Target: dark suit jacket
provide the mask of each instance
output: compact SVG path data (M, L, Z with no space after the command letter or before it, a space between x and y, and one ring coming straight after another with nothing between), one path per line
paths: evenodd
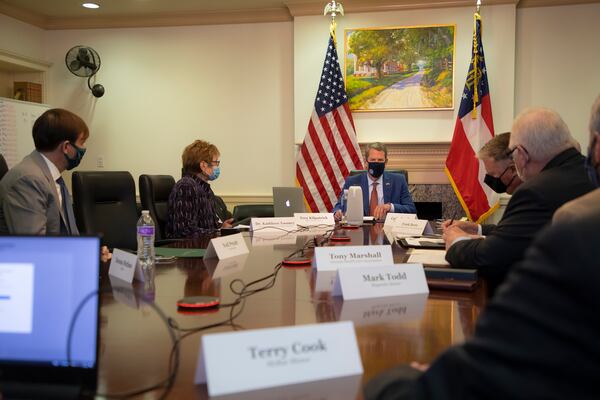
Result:
M477 399L599 399L600 393L597 382L600 375L600 328L598 288L600 284L600 206L593 215L554 225L543 231L527 251L523 260L514 267L506 280L480 317L473 337L464 344L450 349L437 358L426 372L417 377L405 367L390 371L372 381L366 388L366 400L377 399L458 399L462 400Z
M416 208L412 200L405 177L401 174L397 174L384 172L383 177L383 193L384 203L393 203L395 213L416 213ZM367 172L357 175L348 177L345 182L342 191L352 186L361 186L363 195L363 209L365 217L369 215L369 185ZM339 210L345 211L345 205L343 210L339 200L332 211L334 213Z
M502 218L496 226L485 225L483 231L485 239L458 241L447 250L446 259L453 267L477 267L493 287L503 280L510 266L520 260L534 237L545 225L551 222L553 214L561 205L592 190L593 188L584 171L584 157L572 147L553 158L538 175L522 184L515 192L509 202Z

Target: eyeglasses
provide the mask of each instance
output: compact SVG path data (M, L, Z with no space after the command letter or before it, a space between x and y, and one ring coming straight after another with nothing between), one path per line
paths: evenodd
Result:
M222 161L218 160L216 160L212 161L206 162L209 163L214 166L220 166L220 162Z
M523 151L529 156L529 154L527 150L524 146L520 145L515 145L512 149L508 149L505 154L506 158L510 158L510 159L514 160L514 151L518 148L519 148Z

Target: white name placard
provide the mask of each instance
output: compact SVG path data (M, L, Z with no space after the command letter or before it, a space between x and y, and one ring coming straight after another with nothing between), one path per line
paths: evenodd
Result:
M251 218L250 230L256 233L270 232L268 233L276 232L283 233L288 232L292 232L297 230L297 226L294 217L271 217L267 218Z
M135 276L135 279L142 282L144 281L144 277L140 267L137 263L137 255L115 248L113 251L111 261L109 267L109 275L113 276L126 282L131 283Z
M293 384L363 374L363 368L352 322L336 322L311 325L211 334L202 336L202 356L198 359L205 365L197 368L195 383L203 383L202 370L206 373L209 396L215 396Z
M394 265L381 267L353 268L339 269L337 272L337 277L332 294L335 296L343 296L344 300L348 300L394 296L416 294L429 293L427 282L422 264L398 264Z
M332 213L295 213L294 217L297 227L305 227L328 226L334 226L335 222L334 217Z
M354 266L364 266L368 265L375 266L388 266L393 264L392 250L390 245L377 245L373 246L342 246L320 247L315 248L315 259L313 265L317 267L317 271L335 271L339 269Z
M404 220L414 220L418 219L416 214L396 213L388 213L386 216L384 224L384 228L386 229L390 229L397 225L399 221Z
M413 236L418 236L424 234L429 234L433 233L433 231L427 220L415 220L401 219L396 221L396 224L391 228L396 238L399 238Z
M296 245L298 235L295 233L286 233L280 231L279 233L275 232L267 233L261 233L257 232L253 234L251 239L251 243L253 247L265 246L269 246L285 244Z
M337 320L344 321L346 320L353 321L355 325L362 326L379 323L392 322L403 322L419 320L422 318L427 300L429 294L417 294L392 297L343 301Z
M218 237L211 240L203 258L211 258L218 257L219 259L223 259L237 256L249 253L249 250L241 233L222 237Z

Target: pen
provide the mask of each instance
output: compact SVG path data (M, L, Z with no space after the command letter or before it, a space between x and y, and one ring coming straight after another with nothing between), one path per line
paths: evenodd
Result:
M454 219L451 219L449 225L448 223L448 227L452 225L454 221Z

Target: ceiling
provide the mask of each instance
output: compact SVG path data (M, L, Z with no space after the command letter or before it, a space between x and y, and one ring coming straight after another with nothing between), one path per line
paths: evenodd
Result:
M71 29L190 25L290 21L297 16L322 14L326 0L317 1L313 0L90 0L100 5L100 9L92 10L81 7L82 0L0 0L0 13L46 29ZM344 0L343 4L347 13L400 10L407 9L474 6L476 0ZM483 0L483 6L497 4L515 4L519 7L528 7L598 3L600 0Z

